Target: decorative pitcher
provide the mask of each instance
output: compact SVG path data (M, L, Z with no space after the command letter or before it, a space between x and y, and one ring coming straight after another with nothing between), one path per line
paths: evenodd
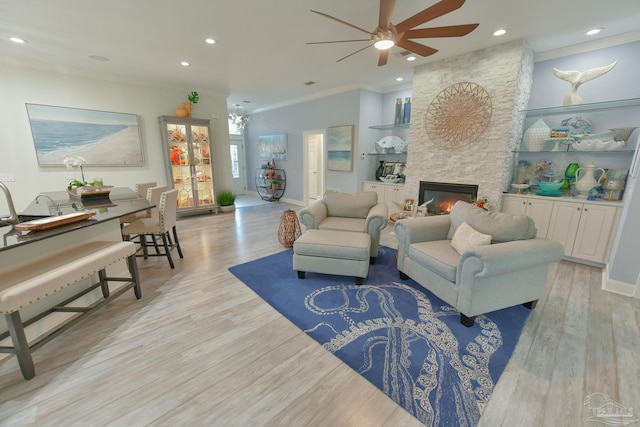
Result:
M602 180L605 175L605 170L602 168L598 168L593 164L589 164L583 168L581 167L577 169L575 174L576 178L575 186L576 190L580 193L577 197L587 197L591 189L600 185L600 181ZM598 170L602 171L602 175L596 181L594 172Z

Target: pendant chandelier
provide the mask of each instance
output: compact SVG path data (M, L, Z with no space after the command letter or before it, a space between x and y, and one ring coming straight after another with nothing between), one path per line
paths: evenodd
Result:
M240 114L239 110L240 104L236 104L236 112L229 114L228 118L238 130L239 133L245 135L245 126L249 120L249 116L244 116Z

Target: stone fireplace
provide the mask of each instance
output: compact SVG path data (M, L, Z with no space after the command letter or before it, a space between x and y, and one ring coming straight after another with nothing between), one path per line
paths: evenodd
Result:
M478 185L424 181L420 181L419 187L418 207L427 202L427 215L441 215L450 213L451 209L455 203L460 200L470 202L477 197Z
M423 191L419 189L420 181L465 184L472 183L477 185L476 193L478 197L487 198L490 204L499 209L503 191L508 191L513 180L513 171L524 120L524 111L527 107L530 91L533 66L533 53L523 40L516 40L500 45L452 58L442 60L416 67L413 80L412 117L410 126L405 185L405 197L421 200ZM455 149L444 148L431 139L425 124L427 110L438 94L445 88L453 84L469 81L475 83L484 88L491 97L492 115L489 125L476 141L466 146Z

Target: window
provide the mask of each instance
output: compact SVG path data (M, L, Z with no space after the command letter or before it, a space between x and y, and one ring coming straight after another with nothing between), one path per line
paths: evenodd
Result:
M235 180L236 179L240 177L239 167L239 163L238 146L234 144L230 145L230 146L231 164L232 176Z

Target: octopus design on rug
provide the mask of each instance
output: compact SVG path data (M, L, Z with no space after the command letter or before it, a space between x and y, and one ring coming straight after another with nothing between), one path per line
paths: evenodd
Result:
M446 317L458 318L458 312L448 305L433 307L426 295L418 290L402 283L394 282L379 284L329 286L316 290L305 297L305 307L315 315L331 317L331 322L323 321L305 331L323 344L324 348L336 354L371 382L377 385L392 399L427 425L476 425L494 387L489 371L490 358L503 344L501 333L496 324L485 315L476 317L477 335L467 342L461 343L442 319ZM445 406L453 400L455 408Z

